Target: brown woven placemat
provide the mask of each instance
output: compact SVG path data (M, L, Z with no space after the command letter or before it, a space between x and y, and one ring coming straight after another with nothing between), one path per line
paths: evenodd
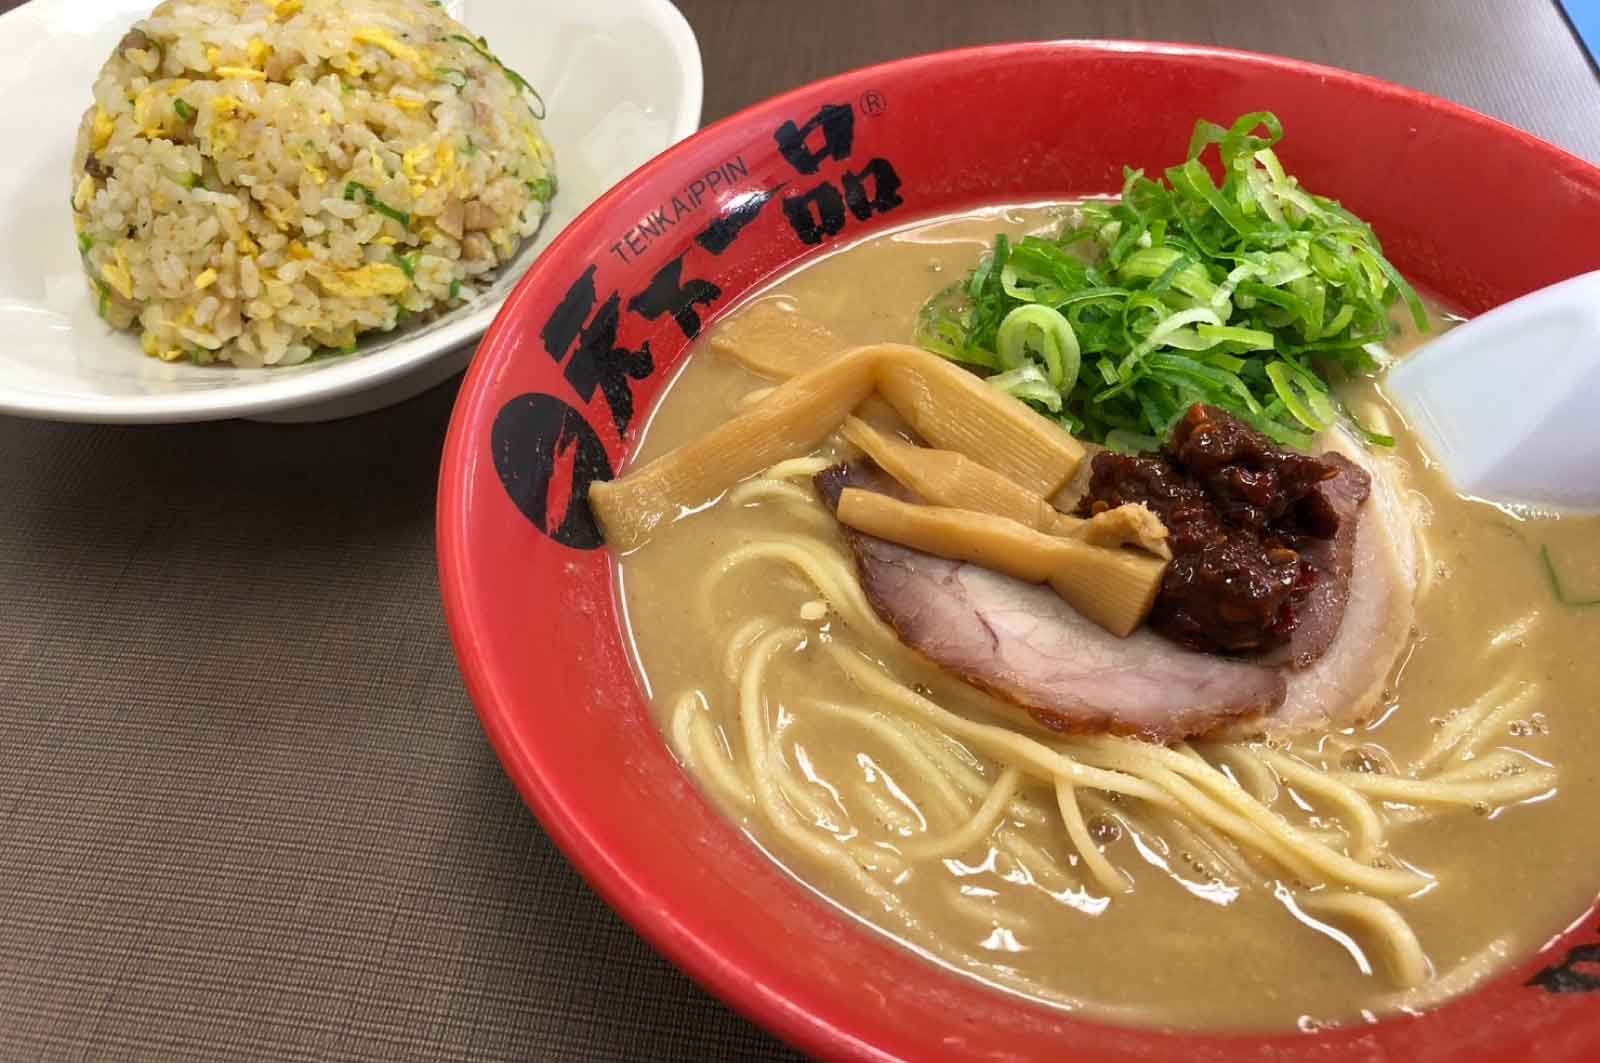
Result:
M704 994L646 946L588 891L530 817L489 751L458 680L438 602L432 527L437 462L455 383L399 407L331 425L279 426L239 422L146 429L59 425L0 418L0 1060L90 1060L778 1060L793 1054ZM910 0L685 0L706 60L708 120L802 81L883 58L962 44L1029 37L1119 35L1222 43L1301 56L1386 76L1483 109L1600 160L1600 87L1552 5L1542 0L1242 2L914 2Z

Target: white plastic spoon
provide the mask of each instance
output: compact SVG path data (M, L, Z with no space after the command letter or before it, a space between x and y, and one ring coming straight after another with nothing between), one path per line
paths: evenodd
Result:
M1389 370L1385 388L1460 492L1488 500L1555 509L1600 509L1600 270L1531 293L1453 328Z

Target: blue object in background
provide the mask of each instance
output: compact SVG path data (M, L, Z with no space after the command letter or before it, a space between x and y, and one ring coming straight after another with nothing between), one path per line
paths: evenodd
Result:
M1600 69L1600 0L1558 0L1580 42L1588 52L1592 63Z

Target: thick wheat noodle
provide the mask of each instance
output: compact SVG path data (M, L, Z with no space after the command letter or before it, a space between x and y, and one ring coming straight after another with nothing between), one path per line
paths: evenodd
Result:
M848 843L850 838L860 833L851 824L848 811L834 784L803 776L793 770L783 752L784 736L797 720L791 715L782 726L768 729L771 763L778 774L780 788L795 809L803 814L818 828L840 836L841 843ZM814 788L823 790L827 794L827 798L819 797Z
M987 789L988 779L983 773L983 762L956 740L939 734L919 724L902 720L907 732L916 742L929 750L930 755L950 769L954 779L958 774L971 781L960 783L970 796L979 797Z
M1431 775L1429 781L1454 783L1481 780L1509 774L1523 774L1530 768L1526 754L1502 748L1454 764Z
M1262 869L1269 865L1266 855L1238 846L1213 827L1199 820L1175 822L1191 834L1235 876L1238 882L1245 884L1262 884L1269 877ZM1335 831L1326 839L1316 839L1323 844L1327 845L1343 841L1343 834Z
M1186 787L1167 780L1166 788L1198 816L1231 837L1262 850L1286 868L1311 879L1317 875L1304 872L1312 870L1326 878L1382 895L1399 896L1413 892L1427 882L1420 875L1371 867L1314 840L1278 814L1262 805L1230 778L1209 764L1199 763L1167 748L1125 739L1087 738L1078 740L1082 747L1120 758L1123 770L1150 777L1159 766L1185 779Z
M785 767L785 762L776 750L772 750L769 762L777 773L779 787L783 795L805 815L809 817L811 825L828 832L828 824L837 818L845 821L841 829L856 833L848 824L848 811L830 787L830 795L838 803L839 818L806 787L806 783ZM904 870L905 863L898 855L859 838L837 839L842 847L858 865L876 862L892 875Z
M785 502L803 507L800 516L815 527L826 527L832 524L825 513L816 508L810 491L787 481L766 477L760 477L744 482L731 489L726 498L731 505L742 506L769 500Z
M1435 820L1441 813L1439 806L1418 806L1391 804L1385 808L1383 813L1389 833L1392 834L1399 829L1417 823Z
M909 738L926 752L944 771L952 782L974 800L981 800L989 784L987 778L965 758L970 756L963 747L959 754L948 745L922 727L909 721L902 721L900 725L904 727ZM1048 821L1046 815L1031 802L1019 797L1009 803L1007 810L1011 818L1035 826L1044 826Z
M950 890L948 902L952 910L959 912L986 927L1003 928L1010 931L1030 932L1033 928L1030 920L1016 912L1003 912L987 897L975 896L954 885Z
M789 767L781 748L782 730L763 729L767 739L766 755L769 768L774 774L779 791L796 811L802 814L816 827L826 830L829 823L848 818L846 812L839 803L836 794L828 787L834 807L830 809L829 804L812 792L810 781L797 776ZM746 669L750 666L747 658Z
M833 715L851 720L862 726L883 727L879 734L910 761L919 755L929 761L934 769L924 775L951 807L958 809L956 816L964 816L970 812L970 804L955 791L964 791L969 798L982 801L991 783L947 744L914 723L864 709L841 705L835 702L816 699L809 704ZM1014 798L1006 806L1008 816L1035 826L1043 826L1048 820L1039 809L1026 801Z
M1253 745L1242 745L1226 743L1210 743L1206 746L1215 758L1233 768L1237 774L1243 777L1238 781L1259 801L1267 805L1272 804L1280 794L1277 779L1255 754Z
M1487 715L1453 750L1447 760L1448 764L1455 765L1468 762L1476 757L1485 744L1507 735L1510 723L1519 716L1532 698L1532 691L1528 690Z
M1247 851L1206 824L1197 820L1186 820L1175 817L1166 817L1163 826L1166 831L1181 830L1190 836L1196 846L1202 848L1242 884L1256 884L1263 881L1263 876L1249 861ZM1099 794L1086 794L1084 803L1099 810L1100 814L1112 816L1120 820L1124 828L1130 831L1141 830L1148 836L1156 833L1139 814L1124 804L1115 806Z
M1091 874L1108 893L1129 892L1132 888L1131 880L1115 868L1105 856L1089 833L1073 787L1068 781L1057 779L1055 787L1057 801L1068 836Z
M1500 938L1492 941L1477 953L1422 985L1389 995L1385 1000L1387 1006L1416 1013L1430 1008L1463 994L1495 972L1509 955L1510 946L1506 939Z
M748 766L753 779L756 805L776 831L799 850L851 881L899 923L910 929L917 924L903 909L893 892L880 885L862 866L862 862L882 858L883 852L866 846L848 847L805 828L779 791L776 776L783 768L771 749L765 726L765 711L762 694L767 666L774 654L786 644L797 645L808 636L798 627L783 627L763 634L751 648L738 682L738 708ZM1061 1000L1060 993L1012 971L1006 980L1015 987L1042 998ZM935 953L970 967L988 966L960 949L946 946Z
M1499 649L1509 642L1524 638L1542 615L1540 610L1536 609L1522 615L1517 619L1503 626L1487 640L1490 648Z
M842 557L820 543L808 543L798 537L775 540L764 540L747 544L729 553L719 567L718 576L724 575L740 564L756 560L780 560L800 570L812 583L849 626L864 634L876 634L881 641L898 646L898 641L870 608ZM1013 802L1018 818L1033 820L1038 818L1037 813L1030 815L1027 806ZM993 728L998 732L1026 741L1013 732Z
M702 585L702 616L710 617L710 597L716 582L740 565L759 560L779 560L796 569L809 580L846 625L873 644L873 649L883 656L913 667L926 667L926 662L907 648L868 604L852 567L842 553L817 539L795 535L750 542L725 555L714 575ZM987 781L975 771L976 785L963 784L975 799L987 790ZM1031 822L1042 822L1035 813L1031 813L1019 802L1017 815ZM949 727L937 727L945 733L950 733Z
M1376 857L1384 844L1384 824L1370 803L1356 790L1335 780L1325 771L1321 771L1287 754L1274 750L1263 748L1252 752L1282 778L1308 794L1322 797L1335 808L1348 833L1352 847L1351 857L1368 863Z
M864 780L849 788L856 799L870 806L872 814L880 823L890 828L891 832L904 837L910 837L918 833L922 824L918 813L911 812L898 802L885 797L876 787Z
M1172 802L1178 817L1191 816L1216 829L1238 846L1259 851L1296 876L1303 878L1315 878L1313 863L1302 858L1293 845L1276 838L1248 815L1242 815L1205 793L1162 762L1142 755L1130 742L1130 748L1122 748L1118 743L1100 747L1083 747L1079 755L1084 759L1154 783Z
M877 869L888 875L891 879L906 871L907 864L900 854L888 843L879 843L863 836L844 843L862 865L877 863ZM876 808L887 807L892 803L864 784L860 789L868 802ZM904 809L900 809L898 814L905 815Z
M1074 888L1077 884L1054 856L1010 828L1002 826L995 834L996 851L1007 856L1035 882L1053 894Z
M691 718L691 739L697 760L729 795L737 805L747 809L754 807L755 801L748 784L739 776L713 723L704 714L698 714Z
M837 718L847 720L875 735L919 771L919 777L926 780L953 820L959 820L971 814L971 805L960 793L954 783L941 771L924 749L919 746L891 719L864 709L855 708L820 699L814 699L806 703L812 708Z
M831 643L825 647L863 689L885 696L951 732L989 749L1000 759L1009 761L1052 783L1057 777L1066 777L1075 784L1092 787L1160 803L1169 802L1167 795L1144 780L1083 765L1035 740L1001 727L972 721L948 711L885 675L850 649Z
M1457 765L1470 759L1474 751L1485 741L1499 733L1500 726L1528 707L1538 690L1533 683L1524 683L1518 691L1508 699L1498 704L1491 704L1476 713L1472 724L1451 746L1442 760L1446 766Z
M1415 594L1418 601L1422 601L1439 578L1438 567L1429 535L1417 534L1414 538L1417 552L1416 565L1417 584ZM1415 506L1411 506L1412 511L1416 512Z
M1434 804L1468 806L1501 804L1528 798L1548 790L1555 782L1554 771L1538 770L1496 779L1456 781L1403 778L1383 775L1360 773L1330 773L1330 778L1343 783L1364 794L1386 800L1414 804Z
M756 803L748 787L739 777L717 737L709 718L699 711L699 692L686 692L678 701L669 726L678 752L692 770L699 768L712 777L712 783L736 804L746 808ZM875 732L911 762L924 754L888 720L871 716L863 709L849 709L838 704L813 701L814 708L853 720ZM937 768L924 762L919 771L947 801L953 819L965 815L971 809ZM814 817L823 810L795 781L787 780L783 790L790 799L797 797ZM758 629L763 621L754 621Z
M800 569L851 626L864 633L876 632L891 641L897 641L867 605L855 580L840 558L830 557L827 548L793 538L752 542L729 552L719 567L719 576L745 562L758 559L778 559ZM1013 750L1031 748L1034 765L1042 770L1035 772L1051 782L1060 774L1068 775L1075 784L1089 785L1161 803L1160 793L1134 779L1125 779L1110 773L1096 773L1050 750L1042 744L1006 728L973 722L948 711L884 676L883 680L918 701L917 709L948 733L977 736Z
M666 729L672 749L685 764L692 768L694 758L690 738L690 713L698 708L699 691L691 690L685 692L678 697L669 715Z
M888 911L898 911L899 905L892 892L879 885L843 846L804 828L780 791L778 780L779 759L771 748L765 724L765 708L762 694L766 668L771 657L784 643L797 644L807 636L801 629L786 626L764 634L749 651L739 683L739 714L749 772L757 806L775 830L801 851L850 880Z
M1163 823L1164 830L1158 831L1144 820L1132 814L1131 810L1122 807L1116 812L1121 826L1142 858L1150 863L1149 850L1158 854L1159 865L1163 870L1172 871L1166 859L1171 856L1176 847L1165 835L1178 821L1175 817Z
M1247 817L1241 817L1192 784L1161 761L1142 756L1137 744L1119 739L1099 745L1082 745L1077 752L1078 757L1133 775L1151 780L1170 800L1175 819L1182 819L1186 815L1218 832L1237 848L1257 851L1292 873L1304 877L1313 877L1311 865L1298 859L1292 847L1283 845Z
M672 721L672 729L679 754L690 769L702 771L730 802L742 811L747 811L754 807L754 798L748 785L741 779L708 714L702 710L697 691L690 691L680 699Z
M1004 769L984 800L967 821L953 831L943 835L907 843L901 848L911 859L951 856L962 852L991 835L1005 814L1006 808L1016 792L1021 772L1016 767L1010 766Z
M1267 788L1272 798L1264 800L1216 763L1208 759L1189 741L1179 741L1172 744L1169 748L1197 765L1199 770L1205 772L1216 772L1232 783L1241 791L1264 806L1270 806L1278 794L1276 786Z
M771 624L771 619L764 617L756 617L739 626L730 637L724 650L723 659L724 674L729 682L737 682L738 676L742 672L744 659L749 649Z
M778 462L762 472L761 477L785 481L798 478L811 478L834 463L819 457L801 457Z
M1389 904L1373 896L1341 892L1304 895L1296 898L1297 905L1308 914L1331 917L1359 925L1380 944L1391 977L1401 987L1414 987L1427 981L1431 972L1431 965L1414 932L1407 921Z
M897 878L906 872L907 864L898 854L882 846L874 845L862 845L861 850L866 853L866 860L877 862L882 871L892 879Z
M1177 771L1211 792L1211 796L1228 804L1274 838L1290 846L1297 856L1311 862L1321 874L1374 893L1392 896L1404 895L1426 885L1426 878L1415 874L1371 867L1366 857L1345 855L1335 846L1312 835L1307 829L1296 826L1252 797L1231 778L1202 761L1199 768L1166 750L1156 747L1150 751L1158 758L1166 760ZM1374 830L1381 836L1382 827L1379 821Z
M1304 830L1307 837L1319 844L1333 848L1345 845L1348 841L1348 834L1341 829L1329 827L1317 828L1307 826Z
M797 569L809 580L849 626L865 634L874 634L881 640L895 641L894 635L873 612L853 575L840 559L815 539L808 541L800 535L749 543L728 552L711 578L702 585L702 598L707 601L717 582L735 568L750 561L771 559L782 561Z
M780 749L773 745L771 749L771 770L776 774L779 790L788 799L790 806L800 813L819 829L828 830L828 824L843 817L837 805L832 809L808 789L808 781L798 776L788 767ZM829 833L842 833L842 827L840 831Z
M1358 856L1353 859L1337 852L1334 846L1320 842L1305 829L1294 826L1254 797L1234 780L1198 756L1185 757L1174 751L1152 746L1151 754L1208 791L1215 798L1232 805L1270 833L1292 844L1302 841L1309 844L1302 855L1309 856L1313 853L1335 861L1347 871L1359 867L1366 871L1361 862L1367 858ZM1408 878L1410 888L1415 889L1423 884L1422 879L1412 876ZM1257 755L1272 753L1279 755L1268 747L1262 747ZM1381 821L1373 826L1374 833L1382 835ZM1394 878L1391 884L1397 887L1405 883L1401 878ZM1370 889L1376 885L1376 880L1368 880ZM1325 866L1319 869L1326 874L1331 869Z
M1206 852L1219 867L1233 877L1234 881L1242 885L1260 885L1267 878L1250 860L1251 852L1231 842L1224 836L1208 825L1198 820L1175 820L1170 821L1169 830L1183 831L1192 838L1189 844ZM1267 858L1257 855L1257 861L1264 864ZM1342 840L1341 834L1336 840Z
M1494 709L1506 703L1506 692L1512 681L1506 680L1492 688L1471 704L1457 711L1445 720L1426 751L1415 762L1412 772L1421 772L1431 767L1444 758ZM1510 700L1515 701L1524 695L1520 693Z
M947 750L934 751L931 747L936 739L920 737L912 741L926 741L930 754L945 771L957 787L976 800L982 800L989 784L985 777L962 762L959 757ZM1049 822L1048 817L1036 805L1018 795L1007 803L1006 812L1010 818L1033 826L1042 826ZM907 733L922 731L913 724L905 723Z
M1368 867L1315 841L1258 802L1219 771L1161 747L1126 739L1078 739L1074 745L1093 750L1113 764L1111 770L1100 772L1074 758L1012 731L966 720L919 696L866 664L849 651L830 644L829 648L858 682L935 720L938 724L981 744L1005 751L1000 756L1055 778L1169 805L1179 804L1242 844L1253 845L1296 874L1315 879L1314 871L1331 879L1390 895L1402 895L1418 889L1426 881L1415 874ZM1211 797L1177 776L1186 774L1221 796Z

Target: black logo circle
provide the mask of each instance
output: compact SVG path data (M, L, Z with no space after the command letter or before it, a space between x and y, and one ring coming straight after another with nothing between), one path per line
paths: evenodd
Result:
M516 507L543 533L567 547L586 550L602 546L604 540L588 503L588 488L593 483L614 477L606 451L594 429L576 409L552 395L532 393L511 398L498 412L491 433L492 458L501 482Z

